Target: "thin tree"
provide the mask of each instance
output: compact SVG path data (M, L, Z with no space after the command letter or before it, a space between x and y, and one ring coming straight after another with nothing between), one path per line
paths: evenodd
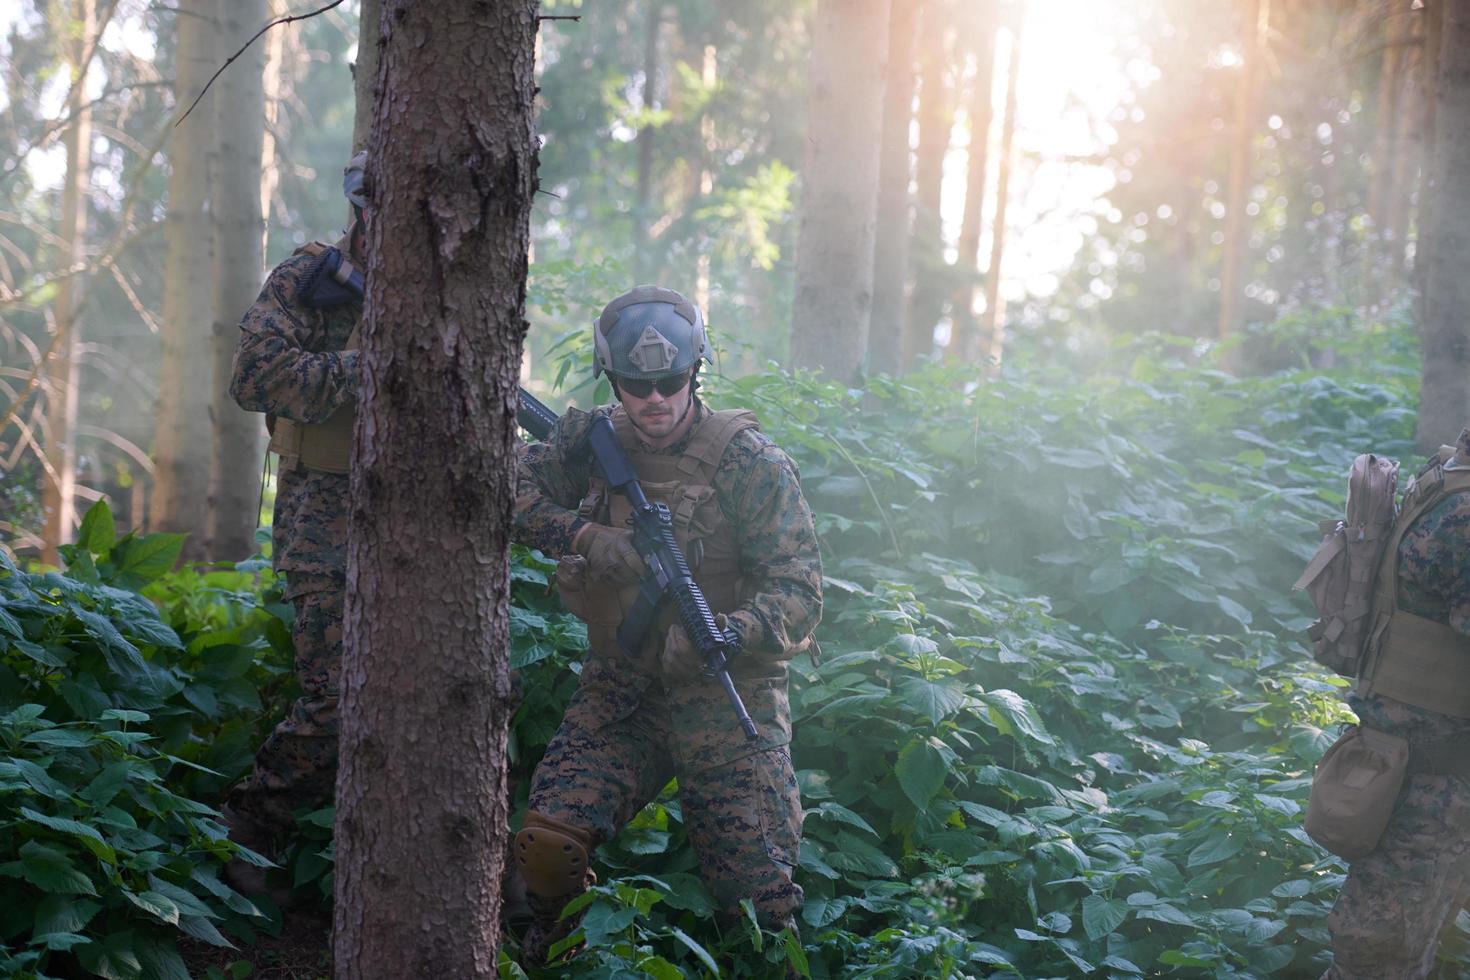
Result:
M81 276L73 273L57 283L52 351L45 365L47 384L49 438L46 443L43 494L44 529L41 561L54 566L61 565L57 546L70 540L75 517L76 450L75 445L79 397L77 375L78 322ZM65 134L66 172L58 237L61 247L61 261L64 268L77 269L85 255L87 218L86 202L90 185L91 157L91 110L83 78L97 34L94 0L73 0L67 19L68 38L67 51L71 80L67 111L71 121Z
M662 32L664 8L663 2L648 3L645 12L642 97L643 123L636 134L637 160L635 205L631 215L635 278L640 282L654 282L648 250L648 226L651 220L655 166L655 138L657 130L653 120L659 70L660 39Z
M1017 120L1017 95L1022 46L1023 13L1017 12L1011 36L1008 58L1006 99L998 161L997 195L992 230L992 245L985 280L985 308L980 326L985 345L985 358L992 370L998 369L1004 354L1005 338L1005 325L1000 294L1001 271L1007 234L1007 217L1011 177L1013 168L1012 151Z
M1438 216L1424 223L1417 252L1424 276L1420 330L1423 354L1417 440L1424 449L1449 441L1470 419L1470 322L1464 314L1470 307L1470 276L1465 275L1464 258L1470 245L1459 216L1470 213L1470 4L1445 2L1439 12L1438 61L1432 153L1421 212Z
M367 146L371 133L375 88L378 78L381 0L361 0L359 19L359 38L356 61L353 67L355 105L352 148L354 152Z
M232 357L239 336L238 321L254 299L264 276L265 217L261 192L265 119L264 77L267 47L252 44L219 79L215 96L218 141L212 209L215 235L213 360L214 364L213 441L210 492L208 556L213 560L239 561L254 552L253 535L259 516L258 480L263 448L259 417L240 410L228 393ZM268 20L267 0L232 0L222 6L221 40L225 51L234 52Z
M817 370L842 383L855 383L864 360L871 311L874 237L882 121L884 64L889 6L888 0L818 0L810 66L809 120L797 245L795 298L792 324L792 360L797 366Z
M952 42L950 19L952 11L947 0L928 0L924 7L921 27L918 120L919 135L915 164L915 202L910 260L913 289L909 300L904 346L904 364L909 366L932 349L934 327L942 314L946 298L946 275L941 211L944 162L950 148L954 109L954 93L949 51Z
M1220 280L1221 297L1217 333L1222 340L1234 334L1241 326L1241 300L1244 295L1244 277L1250 234L1246 220L1252 155L1260 98L1260 74L1269 14L1269 0L1246 0L1241 25L1242 64L1235 97L1235 113L1231 131L1229 180L1225 203L1227 209Z
M992 116L995 34L998 20L996 0L982 0L977 4L974 37L975 73L970 94L968 117L970 136L968 156L965 207L956 265L962 275L951 304L954 333L953 348L965 362L972 361L978 352L980 332L974 310L976 295L980 284L978 266L987 175L987 149ZM997 224L996 233L1003 233L1003 227Z
M441 0L432 6L407 0L386 0L381 17L382 38L368 171L372 215L353 468L342 689L334 941L337 978L489 978L497 976L498 914L506 829L505 752L511 697L508 669L509 532L512 515L516 384L524 335L529 213L537 175L532 115L537 0Z
M891 3L874 255L873 296L868 347L870 371L896 373L903 371L902 346L911 219L909 184L913 165L910 139L915 83L915 47L917 20L921 4L915 2Z
M169 161L161 364L154 454L155 480L150 522L153 530L189 533L183 556L188 561L204 557L208 534L208 492L213 433L209 415L213 399L212 324L214 320L212 278L213 230L206 207L208 195L208 159L214 148L213 93L207 93L191 115L173 130ZM180 0L176 8L177 75L174 88L176 105L185 106L203 89L219 63L214 40L218 36L217 0Z

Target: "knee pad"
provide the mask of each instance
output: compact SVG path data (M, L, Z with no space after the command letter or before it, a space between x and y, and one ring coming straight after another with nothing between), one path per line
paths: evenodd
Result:
M581 890L585 885L588 869L590 839L585 831L531 810L526 814L522 830L516 835L513 846L513 856L529 891L536 896L555 898Z

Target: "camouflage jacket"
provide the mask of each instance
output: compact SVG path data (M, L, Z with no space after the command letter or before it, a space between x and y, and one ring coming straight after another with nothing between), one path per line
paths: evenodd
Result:
M234 356L230 393L242 408L305 423L322 422L338 408L354 400L358 382L358 352L342 350L360 317L362 307L354 303L325 309L309 306L302 298L303 278L314 260L307 254L294 255L272 270L260 294L241 322L241 333ZM349 505L348 476L296 468L279 473L273 521L273 559L276 570L287 575L287 598L327 588L341 588L345 582L345 551Z
M712 481L718 505L736 533L739 544L739 562L748 597L728 618L740 634L745 654L768 663L790 659L811 634L822 616L821 561L811 513L800 488L798 472L789 457L757 429L748 429L735 436L721 458ZM570 412L562 417L547 442L526 446L520 458L515 523L515 539L557 558L569 553L577 531L585 522L575 511L590 486L591 457L582 441L594 415ZM662 451L677 456L688 446L688 437ZM696 398L696 424L710 411ZM611 406L596 409L606 415Z
M1445 624L1461 634L1470 635L1470 491L1452 494L1428 511L1409 528L1398 549L1397 604L1403 610ZM1470 738L1470 719L1455 718L1378 695L1366 698L1355 696L1350 703L1365 724L1402 735L1413 743ZM1461 434L1456 450L1458 458L1470 459L1470 431Z

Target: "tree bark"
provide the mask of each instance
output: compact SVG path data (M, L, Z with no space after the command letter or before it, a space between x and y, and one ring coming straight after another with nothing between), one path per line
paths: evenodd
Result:
M380 41L381 36L380 19L381 0L361 0L357 57L353 69L355 105L352 147L354 152L367 147L373 122L374 95L379 73Z
M953 117L953 96L948 55L949 11L941 0L928 0L922 12L918 122L919 136L915 165L915 204L910 259L913 288L909 303L904 345L904 364L911 367L917 358L933 350L933 330L943 311L945 296L941 208L944 161L950 146Z
M334 945L337 978L495 977L506 825L505 752L511 697L508 669L509 530L512 518L516 383L524 334L529 215L536 178L533 115L535 0L506 2L389 0L383 5L381 53L368 173L372 217L353 469L342 687Z
M987 173L987 147L992 115L996 5L992 0L982 0L978 30L975 40L976 73L971 94L969 113L970 144L967 165L967 182L964 215L956 265L964 278L957 286L951 305L954 328L952 348L967 363L975 359L979 346L979 325L974 312L975 295L980 284L978 264ZM1009 178L1008 143L1002 151L1002 167ZM1010 94L1007 101L1009 133L1013 134L1015 125L1009 114ZM1003 234L1003 225L997 222L996 233ZM997 217L1004 213L998 202Z
M996 205L992 231L992 246L985 281L986 305L979 330L985 338L985 357L992 371L998 370L1004 353L1005 339L1005 325L1000 294L1001 271L1007 230L1006 226L1012 164L1012 150L1017 117L1017 92L1020 62L1022 55L1022 19L1025 13L1017 13L1015 21L1016 25L1011 34L1007 79L1005 110L999 155Z
M228 393L232 359L238 338L240 318L255 298L264 275L265 220L261 191L265 112L264 80L266 47L252 44L216 82L218 157L212 209L215 231L214 300L214 441L211 470L209 560L238 562L254 552L253 535L259 519L259 478L264 447L259 416L241 411ZM222 7L221 37L225 50L235 51L268 20L267 0L231 0Z
M1434 123L1434 142L1422 212L1440 216L1423 224L1418 255L1424 274L1421 329L1423 359L1417 440L1425 450L1451 440L1461 427L1470 422L1470 324L1463 312L1470 308L1470 277L1464 274L1464 256L1470 240L1460 216L1470 213L1470 5L1446 2L1441 13Z
M75 520L76 428L79 400L76 351L79 338L77 318L80 296L80 275L73 275L58 282L53 310L55 335L51 355L46 364L49 437L45 448L46 461L42 503L45 518L41 559L44 564L60 567L59 545L70 541ZM94 0L72 0L70 17L75 34L67 48L71 71L71 88L67 111L71 119L65 138L67 169L63 188L61 221L57 234L61 242L60 261L64 267L76 268L84 259L91 163L91 112L85 92L84 72L97 31Z
M1268 0L1246 0L1242 25L1243 64L1237 88L1234 121L1231 134L1229 183L1225 201L1227 210L1224 244L1222 248L1221 299L1217 332L1219 339L1224 340L1239 329L1250 233L1246 218L1247 199L1260 94L1260 71L1268 13Z
M818 0L810 72L809 118L798 241L791 357L796 366L816 370L841 383L856 383L864 361L871 310L874 244L888 13L889 0Z
M873 294L868 347L870 371L900 374L905 366L902 357L911 215L909 187L911 174L910 130L915 86L915 42L919 2L900 2L891 4L874 253Z
M206 208L208 193L208 159L214 147L214 91L172 132L168 198L159 402L154 452L155 480L151 514L151 530L188 533L183 559L196 561L205 555L208 531L208 500L212 431L210 412L213 402L211 345L213 316L212 263L212 229ZM180 0L177 6L177 45L176 106L187 106L203 88L218 63L214 43L218 33L217 0Z

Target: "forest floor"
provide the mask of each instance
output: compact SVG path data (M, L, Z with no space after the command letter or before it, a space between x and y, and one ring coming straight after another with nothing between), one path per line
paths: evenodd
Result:
M193 940L180 942L180 951L192 976L210 976L211 967L227 980L248 977L252 980L328 980L332 974L331 951L331 916L329 911L308 908L288 910L282 914L280 933L259 932L252 943L232 950Z

